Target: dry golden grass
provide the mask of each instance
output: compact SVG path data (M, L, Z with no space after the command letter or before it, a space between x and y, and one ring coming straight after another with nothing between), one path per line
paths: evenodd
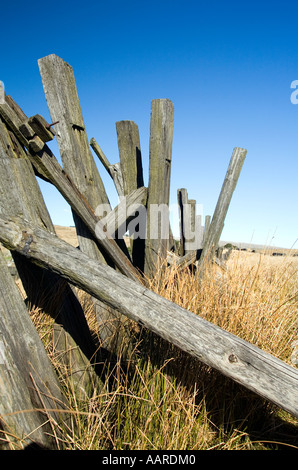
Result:
M161 295L232 333L256 345L262 349L289 363L292 350L291 345L298 337L298 258L289 255L285 257L273 257L267 254L234 251L228 261L226 272L215 265L207 269L202 283L198 278L198 272L194 275L189 269L180 272L173 267L166 270L160 270L158 275L150 283L150 288Z

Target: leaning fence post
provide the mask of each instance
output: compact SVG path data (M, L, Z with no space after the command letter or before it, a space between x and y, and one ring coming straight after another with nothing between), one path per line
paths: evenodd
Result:
M75 293L70 285L56 274L48 271L38 266L31 264L25 256L21 256L17 253L12 253L14 260L28 298L29 304L37 306L50 315L68 331L88 358L94 355L95 349L91 334L81 305ZM29 221L54 233L56 233L45 204L31 164L25 152L16 138L12 144L11 135L0 118L0 212L14 216L21 213ZM18 114L13 117L17 123ZM17 104L13 105L17 110Z
M210 215L206 215L205 218L204 232L203 237L203 242L204 244L207 239L210 226L211 218L211 216Z
M94 211L100 203L109 206L109 201L102 181L96 166L90 149L78 95L73 70L71 66L55 54L51 54L38 60L39 68L45 94L52 120L56 123L56 136L64 169ZM100 252L91 234L79 217L73 212L80 248L84 251L103 262L104 258Z
M174 114L174 107L172 102L167 99L157 99L152 101L151 108L149 163L149 177L147 213L147 237L145 243L145 274L150 275L154 272L159 261L166 259L169 242L169 235L166 239L161 237L169 233L169 218L165 211L161 216L163 220L159 220L156 232L152 237L151 210L158 209L158 206L166 208L169 204L170 178L171 168Z
M40 447L51 448L55 447L55 439L51 437L52 431L50 421L59 429L57 424L68 415L59 415L60 412L66 409L65 402L57 377L38 334L31 320L24 302L18 289L9 271L3 256L0 250L0 443L9 442L10 447L17 448L33 445Z
M231 200L234 191L247 153L247 150L237 147L233 151L233 152L217 203L208 232L207 236L204 241L203 250L200 259L200 266L203 266L206 260L211 256L218 245L223 228L225 219ZM202 269L200 273L204 273Z
M185 251L185 255L193 251L193 243L196 250L201 250L203 242L203 228L201 222L202 216L196 214L196 200L190 199L188 200L189 208L190 226L191 234L195 234L186 244Z
M38 60L39 67L48 106L53 121L60 121L57 125L57 140L64 168L80 192L85 197L94 212L102 203L109 207L109 201L90 149L80 104L74 75L72 67L55 54L51 54ZM92 258L104 263L108 261L103 256L95 239L80 218L73 212L80 248ZM94 300L98 321L103 324L112 322L116 329L118 324L120 329L123 318L118 312L112 311L99 301ZM107 340L105 344L107 349L117 350L119 344L111 343ZM125 341L129 344L129 339L127 335ZM119 342L123 340L119 338Z
M190 222L187 211L188 198L188 194L186 188L182 188L177 190L177 196L179 213L180 225L180 256L182 257L186 254L185 249L186 245L186 241L185 237L186 229L187 224L190 223Z

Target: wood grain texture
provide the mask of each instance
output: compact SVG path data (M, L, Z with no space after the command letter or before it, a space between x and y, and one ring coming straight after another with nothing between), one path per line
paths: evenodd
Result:
M8 441L17 448L20 444L19 439L23 439L23 447L33 443L39 446L50 448L55 447L55 442L51 436L52 430L48 422L49 416L55 423L60 421L59 410L66 410L65 402L55 373L38 334L29 316L26 306L14 281L10 274L3 256L0 251L0 418L1 426L7 434ZM58 411L38 412L44 408Z
M32 223L42 227L55 234L54 227L46 206L31 164L18 141L12 142L10 135L5 125L0 121L0 213L21 216ZM94 347L91 335L81 306L71 286L57 275L31 263L25 258L13 252L13 258L30 304L37 306L50 315L63 325L65 330L70 334L84 352L87 357L92 357L94 353ZM6 152L9 147L10 152Z
M59 121L55 129L56 135L64 170L69 176L79 191L84 197L94 212L102 203L111 210L110 204L101 178L98 171L90 149L77 90L75 79L72 67L55 54L40 58L38 62L44 90L48 106L53 122ZM76 227L80 249L89 256L103 263L107 262L98 245L97 240L92 234L82 219L73 210L73 216ZM94 302L98 319L103 325L110 322L111 313L114 317L114 324L118 324L121 329L122 316L113 312L108 312L106 306L99 301ZM107 240L103 242L114 246L114 250L118 250L115 240ZM127 268L129 264L129 259L121 259ZM107 338L104 337L105 344L109 349ZM128 268L132 273L133 267L132 265ZM124 340L129 344L129 336ZM119 337L119 348L120 342L125 339Z
M100 265L90 258L48 232L31 226L21 219L8 219L0 216L0 240L7 248L16 250L33 261L59 273L73 283L106 303L129 318L151 330L196 358L270 401L297 417L298 413L298 397L296 392L298 384L298 371L294 368L249 343L152 292L141 285L116 272L111 268ZM29 248L24 255L26 242L24 235L33 237Z
M117 192L120 197L124 195L124 187L123 178L121 170L120 163L112 164L109 161L103 151L94 137L90 141L90 145L106 170L111 177L114 182Z
M144 186L140 142L138 126L132 121L120 121L116 123L116 127L121 169L123 180L123 191L125 196L137 189Z
M144 186L142 162L139 130L137 124L132 121L124 121L116 122L116 127L120 160L120 165L123 182L123 192L124 196L128 196L132 192ZM142 273L144 270L145 244L144 237L142 238L133 233L128 234L132 237L132 257L133 263Z
M200 264L203 265L207 259L214 254L214 250L217 248L224 225L224 223L232 197L238 181L243 164L247 154L247 150L237 147L233 151L232 155L225 177L217 203L207 234L204 240L203 250L200 259Z
M151 237L151 226L150 228L151 218L150 209L151 205L169 205L170 177L171 169L172 151L174 116L174 107L172 102L167 99L160 99L156 100L152 100L151 107L150 134L149 159L149 174L147 224L147 236L145 244L145 274L150 275L155 272L157 264L166 258L169 245L169 237L163 240L161 235L162 229L159 221L158 228L159 235L156 239ZM169 221L164 221L165 224L169 225Z
M52 121L59 122L55 127L56 137L64 169L80 192L95 211L99 204L110 204L103 183L96 166L90 149L80 104L74 75L72 67L57 55L52 54L38 60L39 68L46 98ZM73 211L74 222L76 226L80 247L83 251L104 262L104 258L97 246L96 242L85 225Z

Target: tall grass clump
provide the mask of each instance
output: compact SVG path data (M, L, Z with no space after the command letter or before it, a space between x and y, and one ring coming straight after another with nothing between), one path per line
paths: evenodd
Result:
M43 313L32 310L31 314L59 377L69 402L69 413L72 417L72 425L65 428L64 439L59 440L60 449L173 450L205 450L209 449L230 450L297 448L298 421L265 400L189 356L152 333L143 330L135 334L135 346L129 357L124 360L121 355L107 361L103 366L102 387L93 390L92 395L84 400L78 399L67 379L67 374L58 363L51 335L51 326ZM298 270L298 259L291 256L276 259L268 254L233 252L224 271L216 265L209 266L201 281L197 272L189 268L178 270L175 266L159 268L154 279L148 280L150 289L205 319L246 340L295 367L291 360L292 344L297 338L297 321L298 301L297 292ZM100 349L97 320L89 296L80 292L88 322Z
M275 258L266 253L253 253L234 251L227 264L227 271L215 265L208 266L201 282L199 278L199 271L194 273L192 269L179 270L174 266L166 270L160 270L158 274L150 283L150 288L161 295L230 332L289 363L292 350L291 345L298 336L298 283L298 258L290 256L280 258Z

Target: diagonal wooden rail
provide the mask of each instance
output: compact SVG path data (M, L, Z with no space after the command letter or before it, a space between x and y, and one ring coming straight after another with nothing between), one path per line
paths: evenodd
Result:
M12 219L0 214L0 240L9 250L15 250L35 263L44 266L66 278L73 284L89 293L123 314L147 328L191 355L287 411L298 418L298 370L251 344L152 292L140 284L122 275L111 268L95 261L52 234L40 228L34 227L24 220L17 218Z
M0 106L0 114L10 128L28 151L28 157L39 175L54 185L70 205L79 218L94 237L106 256L112 260L112 261L122 273L132 278L138 279L139 274L123 251L118 245L114 239L107 237L103 239L96 237L95 230L97 225L100 225L100 221L94 212L88 201L73 182L69 175L63 169L47 145L43 145L43 148L36 153L30 151L29 141L26 138L20 131L23 121L27 119L24 113L10 97L6 97L6 102ZM133 195L131 203L137 203ZM143 200L144 193L140 194L141 198L139 202ZM22 120L20 116L24 116ZM127 201L128 205L131 202Z

